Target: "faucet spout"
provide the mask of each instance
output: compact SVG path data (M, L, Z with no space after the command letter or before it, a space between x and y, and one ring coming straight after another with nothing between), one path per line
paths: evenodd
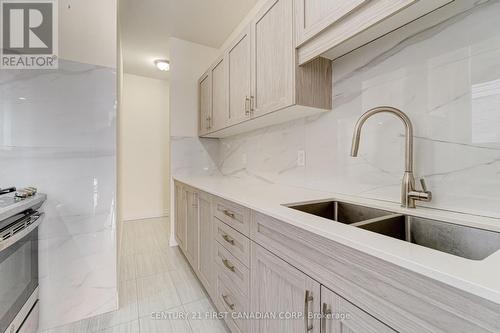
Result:
M352 142L351 152L351 156L356 157L358 154L362 127L367 120L374 115L380 113L388 113L393 115L400 119L403 123L405 127L406 146L405 153L405 172L413 172L413 127L411 121L407 115L400 110L393 107L387 106L380 106L369 110L362 115L358 120L355 126Z
M393 107L387 106L380 106L369 110L362 115L358 120L355 126L352 141L351 152L351 156L355 157L358 155L361 132L363 126L367 119L376 114L381 113L386 113L394 115L402 121L405 127L405 171L403 179L401 194L401 202L403 207L411 208L415 208L415 201L417 200L430 201L432 196L430 191L427 191L424 187L423 191L419 191L415 190L415 180L413 174L413 127L410 118L402 111Z

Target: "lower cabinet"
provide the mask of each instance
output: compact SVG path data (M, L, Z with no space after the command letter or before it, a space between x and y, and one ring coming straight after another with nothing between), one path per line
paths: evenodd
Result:
M349 302L325 287L321 285L321 333L395 333L395 331L378 320Z
M277 318L259 318L251 321L252 333L271 333L284 332L289 333L320 332L320 318L314 318L313 313L320 313L320 284L265 249L252 242L251 249L251 312L262 314L270 314Z
M202 283L211 297L213 298L215 287L215 279L213 267L213 238L212 231L213 227L212 206L210 195L200 192L198 198L199 237L198 235L199 243L198 270L198 275Z
M405 294L398 289L387 281L406 281L396 280L397 268L393 268L391 280L380 280L381 273L371 273L359 255L355 256L337 244L327 245L317 241L319 236L307 236L304 231L253 211L248 208L217 197L183 184L175 182L175 236L183 252L219 311L227 313L226 323L232 333L393 333L398 331L415 333L432 332L498 332L495 325L492 330L483 328L484 322L472 323L458 315L442 324L430 316L428 307L442 315L447 313L433 303L421 303L420 298L431 298L431 294L420 289L419 294ZM449 290L439 289L429 281L416 280L445 295L455 295ZM472 308L469 298L461 297L460 301L468 305L468 309ZM407 281L417 278L404 271ZM409 318L414 310L417 309L419 318ZM315 250L318 245L324 247L321 253ZM371 283L377 288L362 289ZM497 318L497 312L484 318ZM324 253L336 256L334 260ZM379 294L369 294L372 289ZM447 307L453 311L458 309Z
M198 209L198 192L191 188L185 187L186 203L186 238L185 255L192 267L197 271L198 263L198 249L199 245L198 232L199 228Z
M186 215L187 211L186 198L186 194L183 185L179 183L175 183L175 227L174 225L175 233L175 238L180 248L185 252L186 238Z

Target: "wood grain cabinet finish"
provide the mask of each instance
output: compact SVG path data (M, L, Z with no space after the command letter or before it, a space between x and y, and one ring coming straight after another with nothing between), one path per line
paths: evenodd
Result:
M321 333L395 333L397 332L362 310L323 286L321 288L321 315L323 316L321 319Z
M245 333L249 332L249 320L240 317L242 313L248 313L249 309L249 297L241 292L234 284L230 278L223 272L219 272L217 275L217 294L214 300L214 302L219 310L229 313L225 320L232 333Z
M251 311L257 313L271 313L280 316L303 314L295 319L289 319L285 317L274 319L260 319L251 321L252 333L275 333L279 332L296 333L302 333L307 332L316 333L320 332L319 318L309 319L309 314L319 313L320 307L320 284L257 244L251 243Z
M183 186L181 183L176 182L175 185L175 238L181 250L185 251L186 239L186 215L187 211L186 196Z
M198 105L199 109L198 118L198 132L200 136L210 132L212 125L212 95L211 76L211 72L207 70L200 78L198 82Z
M251 22L233 42L225 53L225 61L227 68L227 78L229 126L221 129L217 126L205 131L200 132L200 136L213 137L224 137L321 112L332 110L332 74L331 61L324 59L316 59L303 66L298 66L295 42L294 0L268 0L254 17ZM214 113L214 117L219 117L218 113Z
M345 16L349 14L361 5L368 2L370 0L295 0L296 36L296 46L298 47L306 41L322 31L329 26L337 22Z
M223 273L229 278L242 294L247 295L249 294L249 285L250 277L249 268L244 265L239 261L228 251L222 246L218 243L216 243L215 248L215 256L214 256L218 274Z
M301 313L332 314L325 320L319 317L275 320L263 318L256 320L226 320L232 333L319 332L379 333L402 332L429 333L440 332L477 333L500 333L500 305L431 279L290 224L248 209L248 208L194 189L175 181L175 236L182 250L220 311L238 312L271 313L282 316ZM250 246L250 262L245 263ZM242 231L248 232L250 239L246 238ZM233 229L230 225L237 226L241 229ZM218 215L227 221L218 220Z
M293 87L294 75L294 64L293 29L293 0L272 0L267 3L251 24L252 34L252 61L253 95L252 108L254 115L258 116L282 108L292 105L294 101Z
M212 119L210 129L211 132L226 127L229 122L229 118L227 88L227 59L224 57L220 57L210 69L211 87L211 97Z
M244 235L248 236L250 231L250 210L248 208L220 198L214 198L214 216L225 223L230 226Z
M227 51L228 77L228 83L227 87L228 91L229 117L229 125L237 124L250 118L251 104L251 48L250 27L246 27L230 46Z
M302 67L297 66L294 32L293 0L270 0L264 5L251 24L252 48L252 115L256 117L290 107L306 107L331 110L332 88L332 79L331 62L324 59L319 59ZM298 114L300 108L296 108Z
M347 53L440 7L453 0L295 0L295 18L297 27L298 64L304 64L320 56L334 59Z
M243 264L247 267L249 267L250 255L250 240L243 235L216 218L214 218L214 234L215 240L225 248L229 252Z
M430 333L439 332L500 332L500 305L412 272L390 263L292 225L255 212L251 230L251 239L312 277L326 287L387 325L400 332Z
M198 265L199 237L199 230L198 207L198 198L199 194L197 190L189 187L184 187L185 194L186 198L186 236L185 255L187 259L193 268L197 270Z
M211 196L201 191L199 194L199 237L198 276L203 285L211 297L214 297L215 287L215 275L213 261L214 242L213 235L213 219Z

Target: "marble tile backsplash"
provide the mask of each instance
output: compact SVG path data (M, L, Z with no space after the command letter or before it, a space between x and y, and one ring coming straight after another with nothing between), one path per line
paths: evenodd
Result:
M40 329L46 329L116 309L117 304L115 218L115 206L116 112L115 108L116 90L116 75L114 69L60 60L58 70L0 70L0 187L13 186L34 186L49 196L44 208L46 215L39 232L39 246L40 302L41 306Z
M218 167L224 175L239 177L257 177L270 182L286 184L396 202L400 201L400 186L404 168L404 128L398 119L387 115L378 115L366 122L362 135L359 158L353 158L349 155L354 124L362 113L375 106L386 105L397 107L409 115L414 125L415 155L415 176L425 178L434 195L432 202L419 204L435 208L496 217L500 217L500 34L500 1L484 1L477 3L474 8L430 27L415 22L343 57L334 61L334 110L316 117L302 119L220 140ZM297 166L297 153L300 149L306 152L306 166Z

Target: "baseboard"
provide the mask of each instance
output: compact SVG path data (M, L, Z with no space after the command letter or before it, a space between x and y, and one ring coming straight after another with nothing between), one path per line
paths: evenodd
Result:
M167 210L161 213L143 214L131 215L127 215L123 216L122 221L124 222L138 220L146 219L159 218L169 217L169 214Z

